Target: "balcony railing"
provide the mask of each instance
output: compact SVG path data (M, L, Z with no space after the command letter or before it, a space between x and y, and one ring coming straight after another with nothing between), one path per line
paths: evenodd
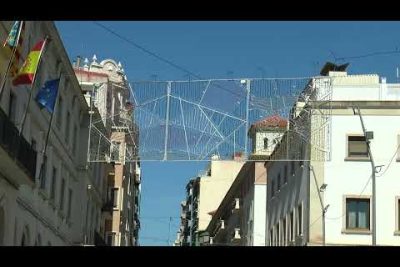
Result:
M225 230L225 221L223 220L219 220L218 224L217 225L216 233L218 233L224 230Z
M137 169L138 170L137 168L136 171L134 175L135 179L134 180L136 185L140 184L141 180L140 173L140 168L138 173Z
M0 109L0 144L7 152L11 158L15 159L20 166L33 182L35 181L36 167L37 154L30 144L26 141L24 137L19 135L19 131L9 119L7 115Z
M238 212L240 208L240 200L239 198L235 198L232 204L232 213Z
M241 240L240 229L241 228L235 228L233 233L232 236L231 242L234 243L236 243L240 241Z

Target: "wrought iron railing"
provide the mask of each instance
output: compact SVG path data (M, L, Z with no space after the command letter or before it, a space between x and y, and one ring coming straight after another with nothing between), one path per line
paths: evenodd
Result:
M21 135L19 135L19 131L4 112L0 108L0 144L3 149L6 150L10 157L14 159L18 163L33 182L35 181L36 167L37 154L30 143Z

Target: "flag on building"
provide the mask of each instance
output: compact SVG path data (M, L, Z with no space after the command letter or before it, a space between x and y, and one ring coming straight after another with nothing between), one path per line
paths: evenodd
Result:
M45 44L45 40L43 40L38 42L30 52L24 63L20 69L17 75L14 79L13 81L13 85L15 86L23 84L32 84L35 74L37 70L41 55Z
M11 77L15 77L18 71L18 67L21 57L21 53L25 23L22 21L16 21L13 25L8 36L3 45L3 47L7 49L8 57L12 57L13 50L15 49L15 54L13 59L11 65L10 71Z
M54 79L56 80L52 80L45 82L44 86L40 89L36 97L37 102L42 108L46 108L50 113L53 113L57 97L59 84L60 79Z

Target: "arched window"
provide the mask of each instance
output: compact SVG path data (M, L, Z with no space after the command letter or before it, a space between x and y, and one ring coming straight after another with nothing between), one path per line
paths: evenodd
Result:
M264 149L268 149L268 138L264 138L263 142L264 140Z

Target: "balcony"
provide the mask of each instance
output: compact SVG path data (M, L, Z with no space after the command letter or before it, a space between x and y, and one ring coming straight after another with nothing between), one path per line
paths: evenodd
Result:
M232 213L237 213L239 211L240 207L240 200L239 198L235 198L235 199L232 204Z
M215 236L216 236L220 233L224 232L225 230L225 221L223 220L219 220L219 222L218 222Z
M181 201L181 206L182 208L186 206L187 203L186 200L182 200L184 201Z
M231 243L232 243L236 244L240 242L241 238L240 232L240 228L235 228L233 233L232 236Z
M134 176L136 178L134 180L136 185L140 184L141 182L140 169L138 174L137 170L137 168Z
M135 218L134 223L135 221L135 226L134 231L139 230L141 227L140 220L137 218Z
M19 131L9 119L7 115L0 109L0 145L2 149L0 149L0 169L4 170L4 174L8 177L15 180L14 181L17 185L26 184L33 185L35 181L37 153L25 139L23 136L19 136Z

